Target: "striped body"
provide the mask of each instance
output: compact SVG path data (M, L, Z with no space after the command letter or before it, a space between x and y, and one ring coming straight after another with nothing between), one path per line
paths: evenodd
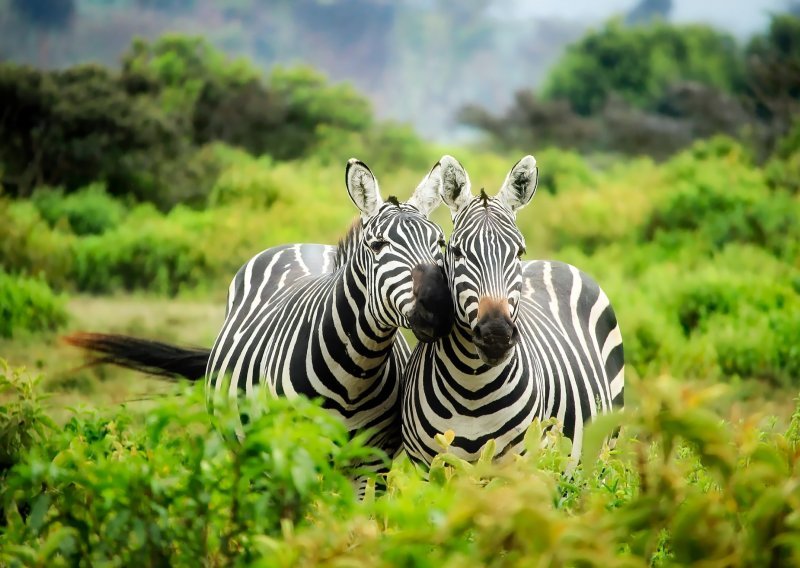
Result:
M369 323L363 309L367 305L366 290L357 283L365 279L350 265L335 269L337 247L305 244L274 247L257 255L241 268L231 283L225 321L212 350L207 371L209 402L222 394L227 404L234 404L239 388L250 397L262 387L275 396L323 397L325 407L342 418L351 431L374 427L373 444L393 453L398 444L397 419L398 378L408 359L410 351L404 338L394 328L380 329Z
M320 398L324 407L344 422L351 433L369 431L368 444L392 455L400 448L399 401L399 382L411 352L398 327L407 327L436 339L445 333L453 319L442 266L443 232L416 205L391 199L385 204L373 195L372 212L354 224L338 247L302 244L273 247L255 256L238 271L229 288L225 320L209 356L206 377L207 399L211 413L220 406L237 408L239 396L253 397L257 395ZM364 168L355 179L348 178L352 194L365 190L378 191L370 172ZM437 194L439 181L435 167L414 195L418 197L423 190ZM448 310L427 309L443 296ZM434 320L441 314L451 314L438 332Z
M624 367L621 334L610 302L595 281L571 265L551 261L521 261L525 248L524 238L516 224L516 212L529 203L535 192L538 176L535 159L528 155L512 168L496 197L471 195L467 173L454 158L443 158L442 198L453 214L454 226L445 257L445 270L454 302L455 323L450 333L432 344L419 344L415 349L404 377L402 408L403 447L413 459L429 463L440 449L433 437L450 429L456 434L449 450L464 459L474 460L488 440L495 439L497 457L520 451L526 431L534 419L558 418L566 435L573 439L573 459L579 459L584 422L623 404Z
M440 449L433 439L437 433L452 430L457 434L450 450L467 461L476 459L482 446L490 439L496 439L498 456L520 451L524 434L534 419L558 418L566 435L574 440L573 457L579 457L583 423L598 414L623 405L623 352L620 331L609 300L594 280L574 267L560 262L531 261L523 263L520 302L517 320L520 338L506 364L490 367L481 361L467 331L457 325L450 335L432 344L420 344L414 351L407 370L403 401L403 446L412 458L428 463Z

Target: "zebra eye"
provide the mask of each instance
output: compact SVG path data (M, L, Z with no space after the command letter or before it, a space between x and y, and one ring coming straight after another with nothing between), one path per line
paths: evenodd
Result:
M517 258L519 259L523 258L522 257L526 252L526 250L524 246L520 246L517 254Z
M450 246L450 251L455 261L456 260L460 260L464 258L463 252L460 247L456 246Z
M438 245L443 252L446 247L446 242L443 237L438 240Z
M382 239L378 239L369 244L370 249L375 253L379 253L387 244L388 246L388 241Z

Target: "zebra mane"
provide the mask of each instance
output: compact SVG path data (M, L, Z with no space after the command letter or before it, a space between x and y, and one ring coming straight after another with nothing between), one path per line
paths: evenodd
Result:
M391 195L387 197L386 202L390 203L395 206L399 207L400 203L397 197L393 195Z
M480 198L483 202L483 207L488 207L488 203L489 197L485 191L485 188L481 188L480 193Z
M360 218L355 218L346 234L339 240L334 265L334 270L339 269L352 255L361 238L363 228L363 224Z

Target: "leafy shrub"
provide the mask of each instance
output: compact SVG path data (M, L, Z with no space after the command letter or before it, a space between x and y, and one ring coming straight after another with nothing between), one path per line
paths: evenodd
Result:
M737 317L713 318L709 321L706 337L713 342L721 370L727 378L736 377L757 377L778 386L796 386L800 373L800 350L796 339L800 327L796 315L800 309L800 300L780 309L775 309L765 312L748 309L741 310Z
M440 156L433 148L418 137L411 127L401 124L387 122L375 125L363 132L349 131L339 127L320 125L316 131L318 140L314 148L314 157L324 164L338 166L345 163L350 157L358 157L366 162L379 175L383 172L388 172L401 168L405 168L422 171L431 167Z
M765 177L767 182L771 188L785 190L795 195L800 194L800 150L785 159L774 158L767 163L765 167Z
M576 153L568 151L560 151L551 148L536 153L537 165L540 171L538 189L554 194L569 188L584 190L593 189L597 182L596 176L585 159Z
M549 422L534 422L525 438L526 455L493 464L494 444L490 440L477 463L466 463L449 452L449 432L438 436L442 451L430 468L428 480L402 456L389 471L387 493L357 503L347 477L353 463L368 455L360 440L349 440L343 425L319 407L301 400L272 399L262 402L264 411L245 427L243 443L228 444L212 430L200 397L161 400L141 418L121 409L109 415L75 414L62 431L33 434L20 444L11 469L0 480L0 497L7 522L0 536L0 560L6 564L155 563L184 566L205 562L216 565L323 566L539 565L636 566L705 563L739 566L796 564L800 559L799 529L793 520L800 505L796 456L799 408L786 435L774 428L760 429L754 419L726 421L720 411L730 405L730 394L718 386L698 387L663 377L629 384L638 403L621 414L602 417L585 430L583 463L568 475L570 445ZM25 405L13 403L0 411L15 426L42 420L20 420L20 416L41 414L37 402ZM620 424L623 431L613 451L603 441Z
M214 206L237 204L242 207L262 209L269 207L277 200L281 192L281 188L276 184L270 170L271 164L268 158L257 160L247 158L224 170L217 179L209 197L209 205Z
M178 125L147 99L132 96L110 70L94 65L81 65L66 70L44 71L4 63L0 68L0 105L7 110L9 119L0 124L0 153L7 168L6 174L18 180L14 186L7 188L13 195L28 196L35 185L63 186L68 192L99 180L107 182L109 190L116 194L130 194L141 199L158 199L158 192L165 187L159 183L165 165L179 156L180 130Z
M0 337L10 338L29 332L34 332L55 330L66 323L68 316L65 306L64 298L53 293L49 286L43 280L12 276L0 270Z
M692 238L700 237L718 249L730 242L751 243L790 258L795 255L800 228L795 220L800 214L800 203L784 192L769 193L762 173L750 164L746 156L738 145L703 143L675 158L666 168L675 187L660 206L655 209L644 227L644 238L670 238L669 233L697 232Z
M32 203L28 202L15 202L0 198L0 268L12 273L20 273L45 276L49 283L60 290L68 285L72 261L70 251L74 236L51 230Z
M85 235L100 234L117 226L122 220L125 214L125 208L120 202L107 194L103 183L95 183L65 196L62 190L41 189L34 193L32 201L44 219L53 227L62 219L66 219L72 231L77 235Z
M5 360L0 359L0 487L10 468L19 461L20 455L34 447L44 446L57 427L45 412L42 405L44 398L37 387L40 379L33 379L19 370L10 368Z
M74 251L73 279L78 289L91 292L107 292L119 289L143 289L158 293L174 295L183 287L193 286L207 279L211 271L203 248L198 246L197 235L179 224L170 222L169 217L149 216L138 218L134 217L129 222L115 230L99 235L87 237L77 242Z
M97 414L75 414L61 431L29 447L24 462L18 463L0 487L7 525L0 538L3 562L111 562L126 565L136 562L189 566L204 558L218 564L253 561L257 542L279 537L284 530L311 522L321 511L343 514L355 508L354 492L348 474L355 463L372 455L359 437L351 440L343 424L317 405L301 400L271 399L259 402L261 408L244 427L244 441L227 443L212 428L197 390L189 401L176 399L148 410L144 424L123 410L109 416ZM239 417L224 414L219 417L223 429ZM15 405L8 413L15 419L21 414Z

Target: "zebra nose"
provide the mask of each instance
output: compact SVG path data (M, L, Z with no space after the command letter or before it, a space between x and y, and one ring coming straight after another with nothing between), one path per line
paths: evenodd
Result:
M506 318L485 318L477 323L474 329L474 338L482 343L489 344L504 344L509 345L517 339L519 333L515 324Z
M495 364L504 359L519 339L519 331L511 316L507 299L485 296L480 299L478 307L477 322L473 329L473 341L478 348L485 362Z
M452 301L448 285L442 268L434 264L418 264L412 271L414 306L408 318L411 328L419 341L428 342L436 340L448 333L453 324L454 316Z

